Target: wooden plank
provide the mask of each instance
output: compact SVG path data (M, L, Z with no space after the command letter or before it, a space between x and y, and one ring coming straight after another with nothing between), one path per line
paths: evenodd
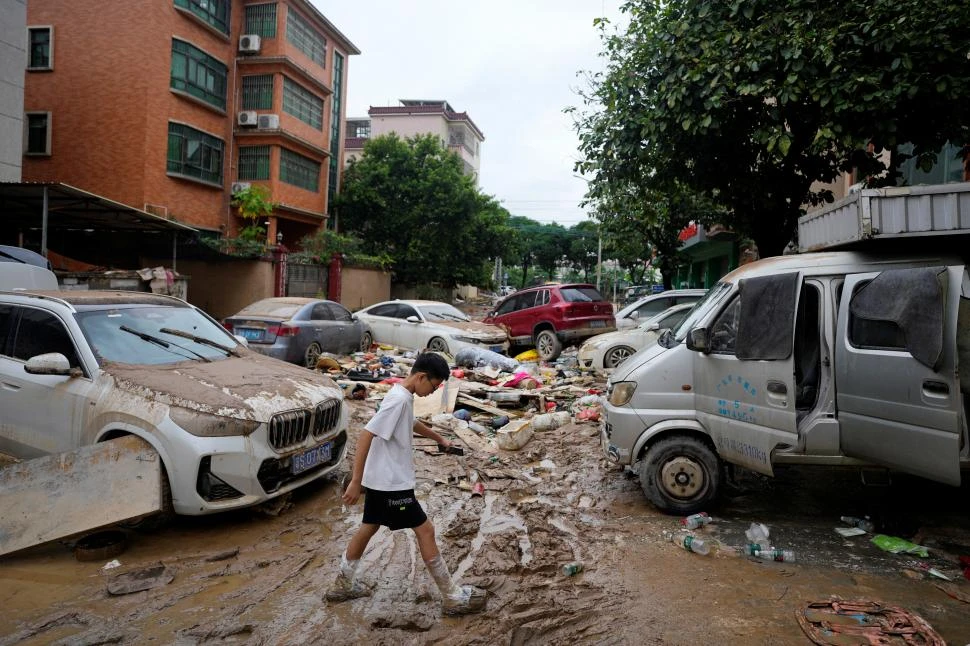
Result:
M83 447L74 451L29 460L0 469L0 555L155 512L161 510L161 459L150 445L135 436L126 436L107 442Z
M460 381L455 378L449 378L444 387L439 389L425 397L414 396L413 413L416 418L430 417L436 414L445 413L449 413L454 411L460 388Z
M453 431L466 445L474 451L492 454L497 452L496 448L488 441L484 439L474 432L466 427L456 426Z
M496 416L501 416L506 415L513 416L509 411L500 409L478 399L462 393L458 398L458 403L478 409Z

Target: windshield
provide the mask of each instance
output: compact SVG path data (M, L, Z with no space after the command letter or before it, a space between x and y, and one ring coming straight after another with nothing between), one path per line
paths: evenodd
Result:
M701 318L708 312L709 308L714 306L722 300L732 289L732 284L728 283L720 282L708 291L702 299L697 302L689 312L684 320L673 331L674 338L678 343L683 341L686 337L690 330L694 328Z
M136 306L81 312L76 315L80 327L101 364L107 361L137 365L153 365L174 363L189 360L219 360L227 358L226 352L209 344L193 340L182 334L173 334L162 329L187 333L229 348L237 348L238 344L225 330L191 307Z
M594 302L603 301L602 297L596 289L591 287L565 287L560 290L563 300L567 302Z
M434 305L427 305L418 307L426 321L450 321L454 322L459 321L470 321L469 317L451 305L443 304L438 304Z

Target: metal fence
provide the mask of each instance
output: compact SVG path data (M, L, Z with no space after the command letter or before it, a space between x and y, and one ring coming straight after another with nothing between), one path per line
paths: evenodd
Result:
M287 296L317 298L326 298L328 291L328 279L329 267L321 265L288 264L287 269L286 292Z

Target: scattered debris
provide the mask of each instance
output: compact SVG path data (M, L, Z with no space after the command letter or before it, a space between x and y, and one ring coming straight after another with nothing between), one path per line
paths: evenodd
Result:
M951 583L943 583L935 582L932 584L952 598L962 602L970 604L970 593L963 590L955 584Z
M84 562L99 561L122 554L127 546L127 536L122 530L108 530L87 535L78 540L75 545L74 553L76 560Z
M106 586L107 592L112 595L118 596L151 589L164 586L172 582L175 576L174 571L163 564L160 563L149 567L120 574L108 579Z
M922 618L902 608L865 600L844 601L836 596L829 600L809 603L805 609L795 609L796 618L805 633L815 644L839 646L846 644L883 644L896 643L921 644L928 646L946 646L942 637Z
M871 542L881 549L894 554L906 553L904 554L914 554L924 558L928 557L928 551L925 547L910 542L902 538L878 534L871 539Z

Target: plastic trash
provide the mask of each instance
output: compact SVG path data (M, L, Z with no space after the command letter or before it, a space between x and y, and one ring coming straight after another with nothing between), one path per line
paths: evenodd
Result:
M559 412L541 414L534 416L532 422L534 430L539 431L551 430L567 424L572 421L572 416L567 412L563 411Z
M486 434L488 430L484 426L476 422L472 421L468 421L468 428L476 433L480 434Z
M578 561L574 561L566 564L562 566L562 572L564 576L572 576L577 574L583 571L583 563Z
M469 421L471 418L471 414L469 410L463 409L458 409L454 411L453 416L458 419L465 421Z
M519 363L516 361L506 356L483 348L469 347L464 347L455 355L454 360L457 366L468 368L474 368L488 366L507 372L516 373L519 369Z
M519 362L535 362L539 360L539 355L536 349L532 349L523 352L515 356L515 360Z
M764 549L769 548L769 530L767 526L761 523L752 523L749 528L745 533L748 543L757 545Z
M795 562L795 556L793 550L773 549L768 549L766 550L758 550L755 556L761 559L779 562Z
M914 554L924 558L928 556L928 549L901 538L879 534L871 538L871 542L881 549L888 552L896 554L902 553L909 554Z
M686 529L693 530L712 522L714 520L705 512L699 512L701 513L693 514L681 519L681 525Z
M494 429L498 429L508 424L510 419L507 415L504 415L493 418L491 424Z
M875 531L875 524L867 518L862 518L851 516L841 516L840 520L848 525L858 528L866 532L871 533Z
M711 547L706 540L696 537L691 534L684 532L679 532L668 535L671 542L687 551L703 555L709 555Z

